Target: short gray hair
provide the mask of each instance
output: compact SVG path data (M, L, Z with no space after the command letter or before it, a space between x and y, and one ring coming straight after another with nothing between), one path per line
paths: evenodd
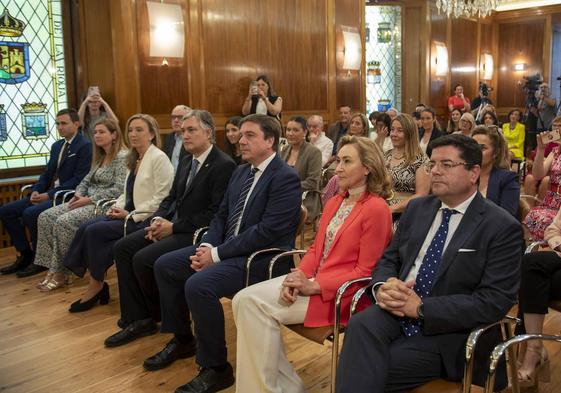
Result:
M211 135L211 141L214 145L215 141L215 123L213 117L209 111L197 109L192 109L185 115L184 115L182 120L184 121L190 118L196 118L199 122L201 127L205 130L210 131Z

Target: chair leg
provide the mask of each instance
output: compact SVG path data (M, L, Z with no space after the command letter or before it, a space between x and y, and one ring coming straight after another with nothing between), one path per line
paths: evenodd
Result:
M333 337L332 357L331 362L331 387L330 389L331 393L335 393L336 373L338 361L339 347L339 331L338 327L334 330Z

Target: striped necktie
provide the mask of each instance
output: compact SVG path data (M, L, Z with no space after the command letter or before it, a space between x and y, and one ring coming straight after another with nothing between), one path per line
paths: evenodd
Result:
M255 175L258 170L257 168L252 168L248 174L244 182L239 196L235 206L227 221L225 241L226 241L235 236L236 227L238 223L241 218L243 212L246 199L255 179Z

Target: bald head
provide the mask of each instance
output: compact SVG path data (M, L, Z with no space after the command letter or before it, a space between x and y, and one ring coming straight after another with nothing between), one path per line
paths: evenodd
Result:
M307 126L310 134L312 135L319 136L323 130L323 125L324 125L322 116L318 115L311 115L307 120Z

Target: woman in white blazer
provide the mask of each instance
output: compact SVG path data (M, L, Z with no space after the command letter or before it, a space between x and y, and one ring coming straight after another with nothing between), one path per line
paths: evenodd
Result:
M98 303L107 304L109 300L109 289L104 280L105 272L113 264L113 244L124 235L123 227L126 216L133 211L139 211L127 223L127 233L131 233L146 226L148 219L171 189L174 173L173 167L165 153L159 149L160 143L159 128L155 118L145 114L135 114L127 121L126 135L130 148L127 160L128 171L124 191L119 197L115 205L107 211L106 216L88 221L80 227L75 236L64 262L65 266L82 278L88 269L90 272L90 283L83 297L71 305L69 312L79 312L88 310Z

